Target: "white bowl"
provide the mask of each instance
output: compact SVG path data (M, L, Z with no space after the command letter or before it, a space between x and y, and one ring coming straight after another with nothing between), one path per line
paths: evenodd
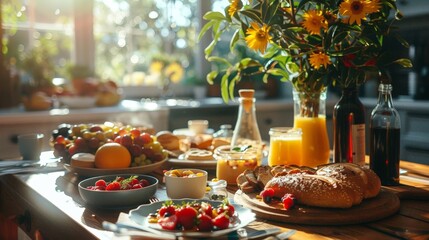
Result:
M115 207L115 208L135 206L145 203L148 203L149 199L156 193L158 186L158 180L154 177L146 175L132 174L121 174L117 175L107 175L89 178L82 181L78 184L78 188L80 195L86 204L96 207L103 208ZM118 177L128 178L131 176L136 176L140 179L146 179L151 185L138 189L122 190L109 191L101 190L92 190L86 188L90 186L95 186L96 182L101 179L105 180L106 182L115 180L117 176Z
M206 192L207 180L207 172L203 170L197 169L192 169L186 168L188 169L176 169L168 171L164 173L167 196L172 199L180 199L185 198L200 199L204 197ZM189 170L196 174L199 173L203 173L203 176L187 177L179 177L169 176L170 172L176 170L181 171Z

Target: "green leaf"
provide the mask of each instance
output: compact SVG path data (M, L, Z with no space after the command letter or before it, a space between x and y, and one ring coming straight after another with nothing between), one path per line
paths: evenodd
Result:
M236 43L239 39L240 34L239 36L240 29L237 29L234 33L231 39L230 44L230 52L233 52L234 48L234 47Z
M215 12L211 11L209 12L208 12L202 17L206 20L217 20L219 21L226 20L226 18L222 13L218 12Z
M211 56L206 59L210 62L216 62L227 65L228 67L232 66L232 65L229 61L224 58L219 57L215 56Z
M228 71L223 75L223 76L221 80L221 94L222 98L225 103L228 103L229 99L228 88L228 79L230 75Z
M212 52L217 43L217 40L215 39L205 48L204 52L206 56L206 57L211 55Z
M198 36L198 41L201 41L202 38L207 31L214 25L215 21L212 20L212 21L207 22L203 27L200 32Z
M257 23L263 24L263 22L261 18L260 17L260 12L259 12L255 10L243 10L245 11L241 11L240 13L248 17L254 21L259 22Z
M208 73L206 77L207 82L211 85L215 84L214 83L215 78L217 77L218 73L217 71L213 71L209 73Z
M414 67L413 66L413 65L411 61L409 59L401 58L402 59L395 60L394 63L399 64L403 67L408 68Z

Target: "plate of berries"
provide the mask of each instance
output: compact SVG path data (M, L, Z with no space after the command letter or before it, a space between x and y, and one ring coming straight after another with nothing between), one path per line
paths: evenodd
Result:
M222 201L214 201L199 199L200 200L188 199L178 199L156 202L149 204L142 205L135 209L129 212L130 219L134 222L146 228L150 228L170 234L176 237L193 238L210 238L222 236L245 226L255 220L255 215L250 209L244 208L236 204L230 203L226 200Z

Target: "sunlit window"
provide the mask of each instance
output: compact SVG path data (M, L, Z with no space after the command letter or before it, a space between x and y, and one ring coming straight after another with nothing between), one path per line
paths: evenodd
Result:
M63 74L61 70L66 64L72 60L74 48L73 43L74 34L73 15L72 9L73 0L64 0L60 1L50 0L32 0L24 1L11 0L3 2L2 10L4 35L3 44L3 53L12 65L21 71L21 78L23 85L30 84L38 86L49 84L54 77Z
M130 0L126 1L120 0L96 0L94 7L94 34L96 50L95 68L102 78L110 78L125 85L157 85L163 74L158 74L152 66L154 62L163 62L164 69L157 67L159 71L165 70L169 62L179 63L182 68L187 70L181 80L193 74L194 60L198 22L196 16L197 0L168 1L146 0Z

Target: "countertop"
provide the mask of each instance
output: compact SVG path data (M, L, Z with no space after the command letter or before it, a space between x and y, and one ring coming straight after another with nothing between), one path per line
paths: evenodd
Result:
M114 239L118 237L111 232L104 230L101 225L102 221L119 222L129 221L128 211L133 208L117 209L100 209L86 205L78 193L77 184L83 178L70 172L62 170L49 173L29 173L1 176L0 181L3 197L0 203L0 211L6 218L11 219L17 216L25 220L17 224L31 237L41 236L47 239ZM383 188L383 191L388 191L397 195L400 200L400 208L398 212L390 216L375 221L338 226L298 224L268 220L260 217L246 227L248 232L266 228L279 227L283 233L295 228L296 232L290 239L428 239L429 220L428 216L429 210L427 203L429 194L428 166L404 162L401 162L401 167L410 171L401 176L401 186L397 187ZM155 196L160 200L166 200L165 188L162 183ZM150 174L162 179L162 170L171 167L167 165ZM238 188L229 185L228 190L232 197ZM153 239L160 239L156 235ZM132 239L125 237L119 239Z

